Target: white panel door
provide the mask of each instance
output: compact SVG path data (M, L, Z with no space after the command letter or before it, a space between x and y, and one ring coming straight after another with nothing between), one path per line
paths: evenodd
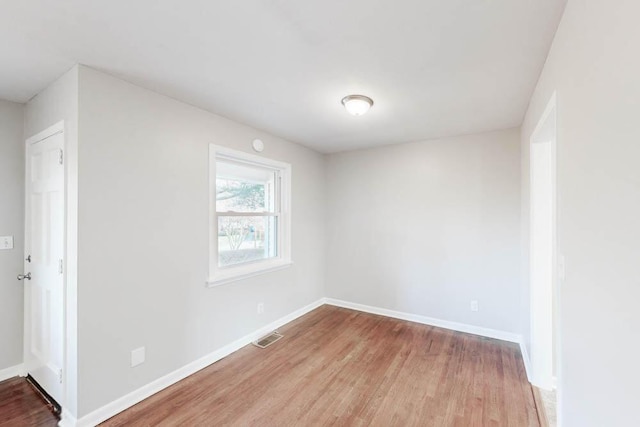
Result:
M64 333L64 284L63 275L64 259L64 175L63 156L64 134L60 132L40 141L27 143L26 152L26 218L25 271L31 274L31 280L25 280L25 360L28 373L60 404L62 396Z

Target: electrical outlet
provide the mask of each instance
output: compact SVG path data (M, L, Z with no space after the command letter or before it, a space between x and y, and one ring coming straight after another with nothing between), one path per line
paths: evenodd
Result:
M470 304L470 310L473 312L478 312L479 310L479 305L477 300L472 300Z
M14 241L13 236L0 236L0 250L10 250L14 248Z
M131 367L134 367L144 363L146 357L145 354L145 347L141 347L131 351Z
M259 302L257 306L257 314L263 314L264 312L264 304L263 302Z

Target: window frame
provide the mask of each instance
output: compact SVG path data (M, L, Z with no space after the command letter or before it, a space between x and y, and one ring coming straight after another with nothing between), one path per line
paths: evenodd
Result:
M206 287L213 287L244 279L250 277L289 267L292 263L291 254L291 164L228 148L210 143L209 148L209 246L209 274ZM278 219L278 224L276 236L277 256L262 260L258 260L222 267L218 266L218 214L216 205L217 160L225 160L250 166L272 169L278 172L279 181L275 195L279 210L275 209Z

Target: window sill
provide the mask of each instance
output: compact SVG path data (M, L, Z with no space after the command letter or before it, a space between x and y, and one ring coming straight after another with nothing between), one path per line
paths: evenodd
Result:
M251 277L274 271L282 270L291 266L293 262L289 260L279 260L274 262L268 263L261 265L256 265L248 267L241 267L232 270L220 272L207 280L206 285L209 288L218 286L245 279Z

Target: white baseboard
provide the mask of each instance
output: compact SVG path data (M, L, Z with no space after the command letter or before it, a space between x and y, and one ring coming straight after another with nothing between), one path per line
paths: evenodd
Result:
M520 348L522 357L526 372L528 381L531 383L532 381L532 370L530 357L527 350L524 340L521 340L519 344L520 344Z
M62 408L62 412L58 424L59 427L73 427L77 425L77 421L75 417L68 412L65 408Z
M70 416L60 422L62 427L77 427L94 426L106 420L164 389L193 374L227 356L272 331L298 318L324 304L324 298L293 312L223 347L168 374L151 382L144 386L76 420Z
M520 344L520 348L528 380L532 385L541 389L547 389L547 386L544 386L536 381L536 380L533 376L533 369L530 358L525 344L523 340ZM558 381L557 376L553 376L551 380L551 390L557 390L557 385Z
M521 335L514 333L487 328L433 318L420 315L412 314L350 302L329 298L325 298L325 303L331 305L384 316L442 328L506 341L516 343L521 343Z
M6 368L0 370L0 381L2 381L15 377L20 376L24 376L24 365L22 364L18 364L20 365L17 365Z

